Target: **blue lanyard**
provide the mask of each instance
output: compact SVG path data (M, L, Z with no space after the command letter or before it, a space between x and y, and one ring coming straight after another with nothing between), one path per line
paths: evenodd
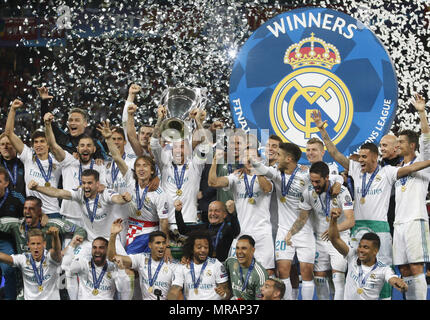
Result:
M295 176L297 173L299 169L298 165L294 170L289 179L287 185L285 185L285 173L283 172L281 172L281 176L282 180L281 188L282 196L284 196L285 197L288 193Z
M41 286L43 281L43 263L45 259L45 256L43 251L43 255L42 258L40 262L39 270L37 269L36 264L31 254L30 256L30 260L35 277L37 282L39 286Z
M216 237L214 237L215 239L214 238L212 242L213 244L214 250L216 250L216 248L219 242L221 235L223 229L225 225L225 220L220 227L217 232ZM212 225L209 225L210 230L212 227Z
M14 186L17 184L17 171L18 165L16 160L13 165L12 172L9 169L5 160L3 158L3 163L10 177L11 181Z
M364 287L367 280L372 271L374 271L377 267L377 261L376 261L372 269L367 273L363 279L361 279L363 275L363 272L361 264L359 264L358 284L360 288L362 288Z
M240 274L242 282L243 283L241 291L243 292L246 288L249 281L250 276L254 268L255 262L255 258L253 258L251 263L248 269L245 281L243 279L243 270L239 263L239 266Z
M173 164L174 169L174 173L175 183L177 187L177 188L179 191L182 187L184 180L185 171L187 166L187 165L185 162L183 166L182 165L181 175L179 175L177 165L175 164Z
M330 206L330 197L329 193L331 188L330 181L329 184L326 194L325 201L325 206L321 198L321 195L318 195L321 205L326 217L326 219L329 218Z
M151 255L148 261L148 279L149 285L151 288L154 284L157 278L162 266L164 264L164 260L165 259L161 258L156 270L156 271L153 278L152 276L151 269L151 264L152 259Z
M249 198L252 198L253 196L253 189L256 177L256 175L253 175L251 181L251 183L248 182L248 177L246 173L244 173L244 180L245 184L246 192Z
M379 166L377 166L377 167L373 173L372 174L367 184L365 183L366 177L367 174L365 173L363 174L362 181L362 198L364 198L367 194L373 181L375 177L379 171Z
M50 155L48 155L48 173L46 173L39 159L36 154L35 158L36 162L43 177L46 182L47 183L48 183L51 177L53 163L52 159Z
M408 176L407 176L400 178L401 184L403 186L406 184ZM416 159L416 157L414 157L414 158L410 163L409 165L412 165ZM403 162L402 166L402 168L404 164Z
M90 209L89 204L88 198L84 198L85 200L87 211L91 222L92 224L94 220L96 215L97 207L99 198L99 194L98 193L94 201L93 210Z
M195 288L196 290L199 286L203 272L206 267L208 263L208 262L207 258L203 265L198 278L196 282L195 276L194 265L194 264L192 260L191 259L190 266L190 271L193 283L194 290Z
M119 168L116 167L115 163L116 162L112 160L112 167L111 172L112 184L114 183L116 179L119 172ZM125 160L126 155L125 151L123 155L122 154L122 159Z
M94 289L98 289L107 270L108 265L106 262L105 265L103 267L101 272L98 278L96 273L94 261L91 258L91 263L92 273L93 283Z
M136 197L137 209L140 210L142 208L146 198L147 193L149 186L146 186L143 192L142 197L140 197L140 189L139 184L136 180L136 188L135 186L136 193Z

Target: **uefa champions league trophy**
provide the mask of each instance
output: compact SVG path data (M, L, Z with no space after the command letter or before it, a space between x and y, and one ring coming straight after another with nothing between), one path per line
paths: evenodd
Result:
M196 88L178 87L172 88L170 87L165 89L160 100L160 104L164 106L167 110L166 118L161 125L161 134L164 140L168 142L180 141L186 139L191 142L192 129L191 128L191 119L189 119L190 112L194 109L203 109L206 102L206 89L202 88Z

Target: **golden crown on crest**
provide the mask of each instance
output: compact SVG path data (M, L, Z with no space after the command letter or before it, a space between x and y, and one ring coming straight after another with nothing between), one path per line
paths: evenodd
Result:
M292 65L293 70L300 67L309 66L318 66L326 68L330 70L333 66L341 62L340 54L337 48L331 44L326 43L324 40L314 37L314 33L311 33L311 37L303 39L298 43L293 44L286 50L283 63ZM315 44L319 44L316 47Z

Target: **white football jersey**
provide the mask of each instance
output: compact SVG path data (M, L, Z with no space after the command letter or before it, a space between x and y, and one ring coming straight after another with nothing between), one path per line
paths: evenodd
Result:
M95 216L93 222L91 222L90 215L94 208L95 199L89 199L88 201L90 212L87 209L86 203L84 199L84 192L82 188L81 189L69 191L71 194L71 200L75 201L79 204L81 217L83 217L84 227L87 233L87 239L91 241L100 236L109 239L111 226L114 220L112 213L112 208L113 204L112 197L118 194L114 191L106 188L103 193L99 193L99 197Z
M346 258L348 262L348 271L346 279L344 295L344 300L378 300L382 288L385 282L387 282L393 277L398 277L394 273L391 267L379 261L376 262L376 266L369 267L362 264L362 275L360 278L360 269L357 263L358 260L357 251L351 248L350 248ZM361 294L357 293L360 292L359 288L363 288ZM363 285L362 280L365 280Z
M215 292L217 285L228 281L228 275L223 264L214 258L207 258L208 263L201 276L201 280L199 284L197 294L195 291L189 265L178 265L174 273L172 285L176 285L184 289L184 295L187 300L221 300L222 297ZM194 264L195 280L199 278L203 264L198 265Z
M39 287L35 273L30 262L30 253L12 255L13 261L13 265L19 268L22 272L24 285L24 300L60 300L59 291L57 284L59 275L58 268L61 264L61 262L57 262L52 259L49 251L45 250L45 258L44 263L35 261L35 266L39 272L40 264L42 263L43 275L43 279L42 284L43 290L39 291L38 287Z
M27 186L31 180L35 180L39 185L44 186L46 182L33 155L33 150L27 146L25 144L22 153L18 154L18 158L23 162L24 166L25 175L24 177L26 185ZM47 196L35 190L31 190L26 187L26 196L34 196L42 200L42 211L46 214L55 213L59 213L60 209L57 198ZM58 184L61 174L61 169L58 162L51 153L49 154L52 159L52 170L49 182L52 187L57 188ZM48 174L49 161L48 160L39 160L46 174Z
M149 281L149 276L148 263L151 258L151 282L153 278L154 279L157 268L159 265L160 261L154 261L151 257L151 253L141 253L135 254L128 255L132 261L132 269L139 271L139 279L143 300L157 300L157 296L154 294L154 290L157 289L161 290L160 300L166 300L168 291L169 291L171 286L175 269L179 266L178 261L174 261L170 263L163 262L161 267L157 276L152 284L152 290L151 294L148 290L150 286Z
M241 234L253 234L254 232L267 233L267 232L271 233L270 215L269 208L270 208L271 192L265 193L260 186L257 177L255 177L253 188L253 198L255 201L252 205L249 201L250 197L246 190L244 175L241 176L239 173L233 173L227 176L229 183L228 187L224 188L225 191L231 190L234 198L237 215L241 229ZM251 188L252 175L248 175L247 177L249 185Z
M63 181L63 189L72 190L78 188L81 184L79 178L81 173L85 170L91 168L91 160L89 163L81 165L81 162L73 157L69 152L65 151L66 157L59 163L62 171ZM75 202L70 200L64 199L62 202L61 209L60 213L65 216L71 218L81 218L79 211L79 205ZM94 161L92 168L98 172L99 172L99 180L100 184L106 185L105 172L105 167L101 165L97 165Z
M396 206L395 213L395 224L402 223L418 219L422 219L428 221L428 214L426 204L426 198L428 191L428 187L430 179L430 169L429 167L413 173L405 177L398 179L395 184L395 202ZM424 138L424 143L420 145L422 153L418 155L414 162L422 161L429 158L424 158L429 152L430 143ZM404 165L406 166L411 164L411 162Z
M70 272L79 276L79 283L78 300L113 300L115 292L119 286L118 272L118 268L116 264L109 261L107 261L107 268L96 291L94 293L94 282L91 261L92 260L81 256L74 258L70 265ZM95 271L96 281L100 278L103 268L95 265Z
M379 167L379 171L376 175L365 197L365 203L361 204L362 192L362 182L364 174L361 171L361 167L359 163L350 159L349 166L349 175L354 179L354 214L356 220L364 220L387 221L387 215L392 186L396 182L398 167L389 166ZM367 173L366 176L365 184L366 186L372 174Z

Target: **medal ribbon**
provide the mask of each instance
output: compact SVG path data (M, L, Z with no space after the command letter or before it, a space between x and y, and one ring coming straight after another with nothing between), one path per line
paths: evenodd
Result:
M254 268L255 262L255 258L253 258L251 263L248 269L245 281L243 279L243 273L242 268L239 263L239 268L241 279L243 283L243 285L241 290L243 293L246 288L249 281L250 276Z
M151 262L152 258L150 255L150 258L148 262L148 279L149 285L151 288L154 284L158 276L159 272L160 271L162 266L164 263L164 259L162 258L159 263L155 272L154 276L152 278L151 266Z
M251 183L248 182L248 177L246 173L244 173L244 180L245 184L246 192L249 198L252 198L253 196L253 189L256 177L256 175L253 175L251 181Z
M3 162L4 166L8 172L9 175L12 183L15 186L17 182L17 171L18 165L16 160L13 165L12 172L9 169L5 160L3 158Z
M107 270L108 265L106 262L102 269L101 273L100 274L98 279L95 268L95 265L93 259L91 259L91 263L92 273L93 283L94 289L98 289Z
M81 177L82 173L82 164L80 161L79 166L79 176L78 174L79 185L82 185ZM90 168L90 169L94 169L93 168L95 162L94 159L91 159Z
M112 184L114 183L117 177L119 172L119 168L115 166L115 161L112 161L112 168L111 172ZM125 151L123 155L122 154L122 159L125 160L126 156L126 155Z
M7 187L5 190L5 193L1 201L0 202L0 209L6 200L9 194L9 190Z
M379 166L377 166L377 167L373 173L372 174L367 184L365 183L366 179L367 172L366 174L365 172L362 178L362 198L364 198L367 194L373 181L375 177L379 171Z
M177 188L179 191L182 187L184 180L185 171L187 166L186 162L182 167L181 174L179 177L178 169L176 164L173 164L174 169L174 173L175 183L177 187Z
M372 271L374 271L377 267L377 261L376 261L373 267L365 276L361 281L361 279L363 275L363 272L361 264L359 264L359 268L358 281L359 288L363 288L364 287L367 280Z
M329 193L331 189L331 186L330 181L328 187L326 194L325 201L325 206L321 198L321 195L318 195L322 208L325 214L326 218L329 218L330 206L330 197Z
M30 255L30 260L34 274L36 278L36 280L39 286L41 286L43 281L43 263L45 259L44 251L40 262L39 271L38 270L36 266L36 264L31 254Z
M146 198L147 193L149 186L146 186L143 192L142 197L140 197L140 189L139 184L136 180L136 186L135 188L136 192L136 196L137 210L141 210L141 209L143 206L144 202Z
M99 199L99 195L98 193L94 201L93 210L90 209L89 204L88 198L86 198L84 197L88 214L91 222L92 224L94 220L96 215L98 201Z
M200 272L200 274L196 282L195 277L194 264L192 260L190 263L190 271L193 283L193 285L194 289L198 289L201 279L203 273L208 263L208 259L206 259L206 260L203 264L202 268Z
M48 173L46 173L39 159L36 154L35 158L36 162L43 177L46 182L48 183L51 177L53 163L52 159L50 155L48 155L48 164L49 162L48 169Z
M212 244L213 242L214 251L217 246L219 242L221 235L221 233L225 225L225 220L220 227L217 232L216 237L213 237L216 239L213 239ZM213 226L209 225L209 229L210 228Z
M408 176L407 176L400 178L401 184L403 186L406 184ZM416 159L416 157L414 157L414 158L410 163L409 165L412 165ZM404 164L403 162L402 166L402 168Z
M286 186L285 183L285 173L283 172L281 172L282 183L281 184L282 196L284 196L285 197L288 193L295 176L299 169L298 165L294 170L290 177L288 182Z

